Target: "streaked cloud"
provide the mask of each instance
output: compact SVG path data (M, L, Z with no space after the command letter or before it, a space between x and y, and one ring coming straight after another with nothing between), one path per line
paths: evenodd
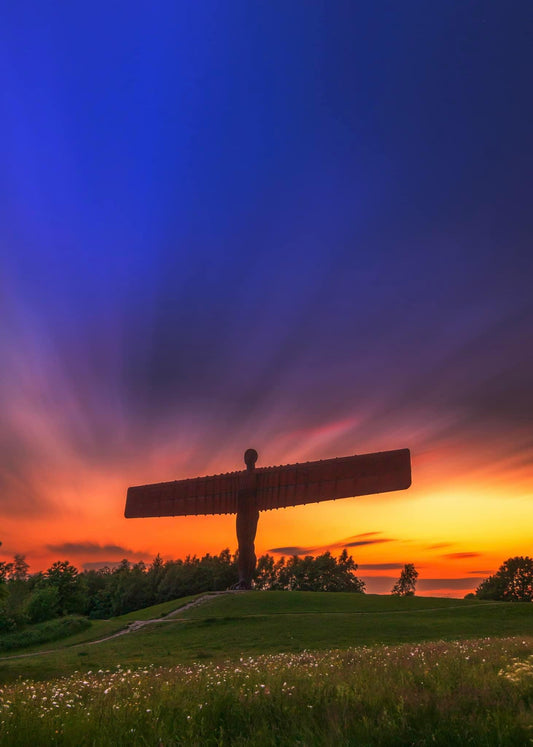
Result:
M482 553L477 552L465 551L466 552L462 552L448 553L441 556L445 558L451 560L459 560L478 557L482 556Z
M311 546L307 547L297 546L287 546L269 549L268 552L279 554L304 555L315 555L329 551L333 554L337 551L341 551L348 548L392 542L394 542L394 539L385 537L378 537L383 533L376 531L356 535L340 540L318 546Z
M380 538L382 539L364 540L358 540L346 543L341 546L346 548L385 543L389 542L393 542L394 540L390 538Z
M100 544L93 542L88 541L84 542L68 542L57 544L52 544L46 545L46 549L50 552L64 555L83 556L92 556L106 554L118 555L121 558L135 558L144 559L147 557L147 553L132 550L131 548L116 544Z
M463 3L460 53L446 3L402 4L384 35L379 4L365 3L363 24L358 3L344 3L324 21L320 3L248 4L249 12L212 14L207 26L204 3L191 3L184 25L176 14L124 13L111 2L109 24L87 13L81 37L77 14L48 14L45 37L18 2L2 25L2 217L0 263L0 524L5 545L33 554L44 544L84 560L134 555L128 547L148 547L182 555L225 543L217 530L226 519L207 521L205 533L162 531L166 522L147 521L145 532L122 521L124 486L241 469L244 449L258 447L261 466L409 446L413 454L413 488L401 497L406 509L376 525L399 496L393 493L361 498L363 521L322 523L330 511L322 506L297 535L281 513L267 540L277 554L336 552L346 548L378 560L404 556L377 552L395 546L393 537L416 536L414 563L440 551L439 577L478 562L465 527L485 517L476 509L475 492L491 491L491 544L528 552L522 526L533 519L525 501L501 538L498 515L509 510L508 497L532 495L533 455L530 414L533 410L532 278L529 102L516 71L532 53L523 11L484 13L482 35L477 4ZM425 497L440 493L460 501L459 511L444 505L413 529ZM313 542L378 525L385 529L314 547ZM402 49L400 66L389 65L391 51ZM137 55L130 52L135 39L143 39Z

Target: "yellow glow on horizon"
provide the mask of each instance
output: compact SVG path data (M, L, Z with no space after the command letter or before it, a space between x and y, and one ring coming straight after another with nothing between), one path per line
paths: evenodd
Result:
M359 571L364 576L398 576L397 569L379 570L380 565L396 565L414 561L422 578L456 579L487 575L495 571L508 556L531 554L531 527L533 523L533 479L522 470L498 472L491 468L485 473L476 469L472 474L462 469L452 470L454 460L450 454L444 476L442 463L430 452L413 458L413 486L406 491L333 501L265 512L260 517L255 549L259 555L276 548L299 548L315 554L327 550L339 555L344 544L359 566L379 566L376 570ZM9 559L16 552L26 554L32 573L46 568L55 560L66 559L81 568L84 563L98 561L116 562L123 557L149 562L158 552L166 559L220 552L226 547L236 552L235 516L162 518L126 520L123 515L127 485L151 481L156 474L163 480L175 476L176 470L170 450L146 460L139 481L139 466L132 463L97 472L75 461L43 483L42 494L47 507L41 514L10 516L3 519L0 558ZM66 547L73 552L60 552L49 548ZM457 459L465 460L462 452Z

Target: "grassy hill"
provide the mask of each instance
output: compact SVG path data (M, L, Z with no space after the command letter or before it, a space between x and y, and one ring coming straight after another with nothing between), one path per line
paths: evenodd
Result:
M34 744L118 746L156 744L166 747L195 744L216 747L315 747L363 744L376 747L431 744L443 747L521 745L529 743L533 729L533 605L458 600L327 593L250 592L215 596L171 615L173 610L191 600L185 599L93 625L91 629L56 644L54 652L23 654L24 658L0 659L0 743L6 747ZM154 616L160 619L121 636L93 644L89 639L111 634L137 620L150 621Z
M235 659L241 656L374 645L501 636L528 635L533 631L533 605L421 597L399 597L342 593L288 592L242 592L213 597L176 615L148 625L134 632L96 644L90 642L111 634L137 620L159 618L192 600L184 599L140 611L109 621L99 621L82 633L40 649L54 649L53 653L39 655L39 649L31 650L35 655L22 658L0 658L0 683L21 676L39 679L82 671L121 666L163 666L209 660Z

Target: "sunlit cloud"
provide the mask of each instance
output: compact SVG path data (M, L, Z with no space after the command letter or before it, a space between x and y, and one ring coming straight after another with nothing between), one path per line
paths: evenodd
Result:
M101 545L93 542L66 542L64 543L47 545L46 548L49 552L70 555L82 555L87 556L93 555L110 554L119 555L122 557L146 557L146 553L137 552L129 548L120 545L110 544L105 544Z
M376 545L384 543L394 542L395 540L391 538L376 538L381 532L369 532L342 540L337 541L313 547L287 546L269 549L268 551L277 554L306 555L314 555L328 551L338 551L347 548ZM375 537L372 539L357 539L360 537Z
M482 45L466 33L460 56L445 53L456 43L444 9L432 8L422 35L411 11L400 11L389 38L380 33L379 10L367 3L371 24L351 23L358 11L346 9L347 22L326 24L304 4L284 17L262 2L241 18L223 13L206 35L203 4L192 4L186 24L162 23L159 14L116 14L118 35L87 16L78 45L76 12L47 19L45 38L18 3L3 27L2 139L4 154L0 273L0 408L0 520L4 553L24 550L43 568L59 552L88 563L121 554L141 558L146 547L170 557L223 548L235 518L129 523L122 517L127 486L243 469L243 451L257 448L260 467L408 447L413 456L413 484L410 490L303 508L294 524L278 511L263 542L275 554L313 554L353 549L375 571L399 568L407 544L416 565L431 562L436 582L454 574L471 575L470 560L487 565L528 551L533 510L533 386L531 278L533 274L527 163L531 147L526 100L513 60L530 52L519 33L508 34L514 46L496 60L493 51L503 37L495 16L485 19ZM367 55L385 61L397 42L406 50L406 66L429 74L390 77L389 65L365 64L366 83L358 72ZM449 104L446 118L426 116L441 107L443 94ZM131 39L143 39L139 54L130 54ZM326 542L377 525L383 529ZM434 81L453 81L453 96Z
M459 552L444 554L442 557L452 560L459 560L471 558L480 557L483 553L475 552L471 552L465 551L467 552Z

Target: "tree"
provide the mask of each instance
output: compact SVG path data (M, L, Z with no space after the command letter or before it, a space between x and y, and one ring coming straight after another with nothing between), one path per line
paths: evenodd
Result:
M81 589L77 569L67 561L56 561L52 565L45 573L46 585L57 589L58 595L58 603L57 608L60 615L69 614L82 611L84 603L80 593Z
M412 563L406 563L397 582L394 585L391 594L399 596L414 596L416 583L419 574Z
M28 578L29 565L25 560L25 556L20 554L15 554L13 563L7 565L8 573L10 581L26 581Z
M357 565L344 549L338 559L333 556L328 552L316 557L310 556L300 557L295 555L289 558L286 563L283 556L276 563L271 555L266 555L259 558L256 569L255 582L256 588L275 590L308 591L348 591L360 593L365 593L365 584L355 574Z
M278 580L276 571L276 567L274 557L268 554L266 554L258 558L254 578L254 585L256 589L261 590L275 589L279 588L277 585Z
M57 588L52 586L35 589L27 600L25 609L30 623L37 623L52 619L58 615L59 603L59 593Z
M4 570L7 574L7 579L8 593L5 603L5 608L9 617L15 621L16 627L21 627L26 623L27 619L24 610L24 604L30 592L29 583L29 566L25 560L25 556L20 554L15 554L13 562L6 564Z
M484 580L476 590L476 598L506 601L533 601L533 561L530 557L516 556L505 561L494 575Z

